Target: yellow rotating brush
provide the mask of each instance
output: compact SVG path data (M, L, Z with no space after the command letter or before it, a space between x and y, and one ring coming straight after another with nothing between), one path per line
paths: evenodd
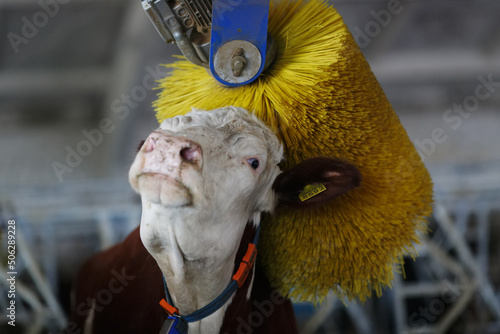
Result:
M357 45L337 11L322 0L275 1L271 4L268 30L278 45L277 55L272 65L253 83L236 88L227 88L220 85L202 68L183 59L168 66L173 69L171 75L159 82L161 91L155 105L158 121L188 112L194 107L207 110L232 105L252 110L275 131L285 147L286 159L282 167L286 169L305 159L318 156L339 157L357 166L363 177L362 186L337 198L325 207L303 211L285 212L264 222L259 250L260 259L273 286L295 300L320 301L332 289L341 297L365 299L375 291L379 296L383 287L391 284L394 266L401 263L403 254L414 254L413 243L418 242L417 231L426 229L426 217L431 213L432 184L428 173Z

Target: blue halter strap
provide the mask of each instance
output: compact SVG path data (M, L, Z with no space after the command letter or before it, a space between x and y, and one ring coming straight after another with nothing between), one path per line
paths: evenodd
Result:
M247 250L241 262L237 271L232 280L223 292L209 304L200 309L195 311L188 315L180 315L178 309L174 306L166 284L165 277L163 277L163 281L166 298L160 301L160 305L166 310L170 317L173 317L178 319L185 323L195 322L207 317L215 312L223 306L236 291L240 287L243 285L250 272L253 267L257 253L257 249L256 247L259 239L260 229L260 224L258 227L252 243L249 243Z

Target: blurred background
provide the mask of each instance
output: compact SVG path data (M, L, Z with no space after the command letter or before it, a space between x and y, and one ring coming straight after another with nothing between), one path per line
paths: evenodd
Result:
M172 55L180 53L175 45L166 45L153 27L138 0L0 0L0 210L2 233L0 279L1 333L58 333L68 314L71 281L82 262L92 254L119 241L140 222L140 204L128 184L127 173L139 142L157 126L151 104L156 97L155 80L164 77L168 71L159 65L172 62ZM417 261L409 259L405 266L406 278L398 274L392 289L386 289L381 298L374 298L362 305L354 302L345 305L332 296L318 309L304 303L295 306L303 333L500 333L500 36L500 1L422 0L332 0L333 4L344 18L430 171L435 184L435 213L430 219L432 232L424 238ZM9 222L16 221L16 327L9 326L5 311L8 306L7 229ZM395 15L387 10L396 4L399 9Z

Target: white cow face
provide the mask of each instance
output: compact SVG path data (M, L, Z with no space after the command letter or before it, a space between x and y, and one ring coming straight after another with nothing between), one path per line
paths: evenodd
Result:
M231 211L235 214L248 216L255 212L268 211L274 207L275 199L272 190L273 181L280 172L277 165L282 157L282 148L276 136L259 120L244 109L231 107L210 111L193 111L185 115L165 120L160 127L149 136L138 153L129 173L130 184L147 201L168 208L179 210L183 208L201 210L212 213Z
M280 172L278 164L282 158L283 150L275 134L256 117L243 109L232 106L210 111L193 111L185 115L165 120L158 129L151 134L141 147L130 169L129 178L132 187L142 196L143 212L141 223L141 238L148 251L159 261L163 250L182 250L182 257L196 259L207 255L207 248L214 258L222 258L236 251L240 239L247 222L260 223L260 212L272 211L277 207L301 208L320 205L358 185L361 177L355 167L339 159L317 158L306 160L284 173ZM299 201L299 195L307 185L321 184L326 190L305 202Z

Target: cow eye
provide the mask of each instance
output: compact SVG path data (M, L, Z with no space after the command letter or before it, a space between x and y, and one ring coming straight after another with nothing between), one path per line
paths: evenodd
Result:
M259 166L259 160L255 158L251 158L247 159L247 161L253 170L256 170Z

